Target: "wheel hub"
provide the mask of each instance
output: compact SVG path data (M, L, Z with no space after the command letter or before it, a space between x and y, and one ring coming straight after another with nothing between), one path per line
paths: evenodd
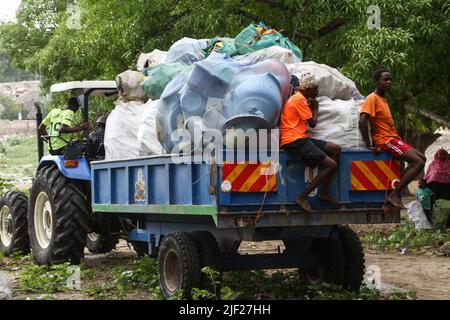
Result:
M181 273L179 259L177 254L173 249L167 253L164 263L164 274L165 284L167 288L170 292L175 293L181 286Z
M36 199L34 217L35 235L40 247L44 249L48 247L53 233L53 221L52 210L50 202L46 193L42 192L38 194Z
M6 247L10 245L12 240L13 227L11 211L10 210L7 206L3 206L0 211L0 238L4 246L6 246Z

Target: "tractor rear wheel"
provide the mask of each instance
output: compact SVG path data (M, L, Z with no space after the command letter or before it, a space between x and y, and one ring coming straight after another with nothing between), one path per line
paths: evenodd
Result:
M33 257L36 263L49 265L62 263L68 261L74 264L79 264L84 254L84 248L86 244L86 237L88 229L88 218L89 214L88 203L88 198L81 182L68 179L61 174L56 166L44 167L38 174L30 191L30 197L28 214L30 243L33 253Z
M14 252L20 252L26 255L30 250L29 238L27 231L28 225L27 220L28 200L24 193L17 191L11 191L4 194L0 199L0 250L4 255L8 256Z
M110 252L115 249L117 244L119 240L117 236L113 236L109 235L101 234L95 232L87 233L86 242L86 246L90 252L95 254L106 253Z
M346 226L340 226L339 229L339 240L343 249L344 256L345 260L345 272L344 287L349 290L354 291L359 291L363 281L365 272L365 261L363 248L361 244L358 236L350 227Z

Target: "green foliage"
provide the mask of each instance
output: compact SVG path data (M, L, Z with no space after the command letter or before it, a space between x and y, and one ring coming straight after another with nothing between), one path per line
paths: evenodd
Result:
M445 116L450 117L448 70L450 70L448 29L450 25L448 0L434 0L378 1L381 13L381 29L368 29L366 23L371 14L366 9L373 3L369 0L337 1L333 2L322 0L312 2L304 0L272 1L205 0L201 1L188 0L184 1L158 0L149 5L143 0L81 0L75 1L80 11L80 29L69 29L66 22L72 18L66 9L75 0L23 0L17 15L17 23L10 23L0 27L0 34L5 51L12 57L15 65L40 74L42 78L44 91L48 91L50 85L57 82L88 79L112 79L119 73L133 66L140 52L148 52L156 48L167 50L174 41L183 37L212 38L219 35L233 37L248 24L263 21L281 31L303 50L306 60L312 60L339 68L347 75L355 80L362 93L366 95L374 88L371 79L372 71L382 65L391 68L393 75L393 87L389 100L395 116L399 119L404 119L408 113L404 109L405 101L417 108L424 108ZM429 121L418 128L425 131L433 129Z
M211 285L212 292L206 289L192 288L192 300L202 300L206 299L215 300L229 300L234 294L233 290L227 286L221 286L220 276L220 272L217 271L209 267L205 267L200 271L206 275ZM221 288L220 293L217 295L219 286Z
M377 231L370 232L362 235L361 239L363 243L368 244L372 249L379 250L398 250L405 249L410 252L419 251L425 248L436 248L442 245L446 242L450 241L450 234L440 230L416 230L414 224L410 222L404 222L396 227L392 232L388 233Z
M21 81L34 80L34 75L29 72L19 70L13 67L11 61L10 57L0 48L0 83L5 82L14 82Z
M64 264L49 266L27 265L20 276L20 289L29 292L42 292L51 293L67 291L66 283L68 278L71 274L68 269L69 263Z
M18 114L20 111L20 109L16 102L10 97L2 95L0 95L0 105L4 108L0 113L0 119L15 120L19 119L18 118Z
M0 172L9 178L31 178L34 174L37 164L37 152L36 137L27 137L9 136L0 140Z

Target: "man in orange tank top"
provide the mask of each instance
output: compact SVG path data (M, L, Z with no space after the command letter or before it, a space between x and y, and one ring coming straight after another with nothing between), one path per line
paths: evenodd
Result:
M292 76L291 84L294 90L293 94L288 100L283 107L280 129L281 138L280 147L288 152L292 153L307 166L314 167L322 164L325 168L311 182L294 200L303 210L310 212L313 211L307 200L308 195L318 186L323 186L322 190L318 193L317 198L323 201L334 203L337 201L330 196L329 189L332 176L338 166L338 162L340 154L340 147L332 143L307 137L307 123L312 129L317 125L318 105L316 98L318 94L318 80L312 73L303 73L299 80L296 76Z
M375 71L373 77L376 87L375 91L367 96L362 108L360 116L359 127L362 135L368 147L374 154L378 154L383 150L409 164L403 172L400 181L397 185L387 197L387 202L397 207L403 207L401 200L401 191L423 170L426 160L425 156L401 139L396 132L389 106L385 98L385 94L391 87L391 73L386 69L380 69ZM369 132L369 122L371 127L372 144L370 143Z

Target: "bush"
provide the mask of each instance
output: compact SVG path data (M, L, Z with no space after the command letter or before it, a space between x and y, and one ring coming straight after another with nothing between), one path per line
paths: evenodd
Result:
M5 108L1 111L0 115L0 119L15 120L19 119L18 118L18 113L21 111L19 107L15 101L10 97L2 95L0 95L0 104Z

